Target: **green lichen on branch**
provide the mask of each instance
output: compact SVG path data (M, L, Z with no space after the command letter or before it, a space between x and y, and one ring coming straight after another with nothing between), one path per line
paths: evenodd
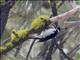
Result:
M25 29L21 29L17 31L14 29L11 34L11 42L16 42L20 39L26 37L27 33L31 30L27 28Z
M7 44L6 42L4 46L8 48L13 46L12 42L7 42Z
M5 50L6 50L6 47L2 46L0 46L0 53Z
M11 40L7 42L3 45L0 46L0 54L5 51L9 48L12 48L15 44L13 43L18 43L22 38L23 40L25 36L26 38L26 36L29 31L29 29L27 27L26 29L22 29L18 30L18 31L14 29L11 33L11 38L10 36ZM18 37L15 35L16 34L18 35ZM14 31L15 33L15 34L13 33Z
M24 42L26 37L28 37L26 36L32 32L34 32L33 29L37 31L39 28L45 25L45 22L49 21L48 20L48 16L43 15L41 16L40 16L34 19L31 24L31 29L28 28L24 29L17 30L13 29L11 33L11 38L10 36L11 40L4 44L0 46L0 54L3 53L3 54L7 53L7 52L16 46L18 45L16 44L19 44L23 42ZM5 48L4 49L4 47L5 47ZM23 40L24 40L24 41L23 41ZM4 52L5 52L5 53L4 53Z
M41 16L40 16L34 19L31 24L32 28L36 30L43 26L44 25L47 20L48 22L48 16L43 15Z

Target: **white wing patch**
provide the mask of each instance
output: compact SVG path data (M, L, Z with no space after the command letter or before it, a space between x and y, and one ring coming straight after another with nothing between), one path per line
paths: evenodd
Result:
M51 35L49 34L53 34L56 30L55 28L51 28L49 29L48 29L44 31L42 31L39 37L42 38L46 38L44 37Z

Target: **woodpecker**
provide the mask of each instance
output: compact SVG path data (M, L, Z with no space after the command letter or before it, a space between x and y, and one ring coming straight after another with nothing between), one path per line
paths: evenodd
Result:
M54 27L54 26L47 29L44 30L44 32L43 30L39 36L40 40L37 42L43 42L53 38L57 36L56 35L60 32L61 28L59 26L57 27L58 26Z

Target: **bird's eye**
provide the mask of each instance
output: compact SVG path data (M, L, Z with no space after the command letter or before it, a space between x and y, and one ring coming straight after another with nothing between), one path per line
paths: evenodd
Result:
M60 30L62 29L60 27L56 27Z

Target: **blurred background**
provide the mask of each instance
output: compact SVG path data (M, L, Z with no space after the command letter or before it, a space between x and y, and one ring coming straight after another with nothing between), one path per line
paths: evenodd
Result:
M29 27L29 28L31 27L31 23L33 20L35 18L41 15L45 15L50 16L52 13L50 5L50 2L47 0L43 1L45 0L31 0L23 1L25 0L21 1L20 0L18 1L16 0L16 1L12 8L10 9L7 22L4 32L1 38L1 42L2 41L8 38L9 36L10 38L11 32L14 28L15 29L17 30L21 28L25 28ZM68 36L67 41L64 45L64 49L66 53L69 51L78 44L80 44L80 28L70 28L69 27L68 32L72 32L68 35L69 37ZM14 56L15 52L15 48L9 52L5 55L1 57L1 60L25 60L27 52L28 52L30 45L32 42L32 40L28 40L30 41L25 41L23 44L21 50L20 48L20 52L15 58ZM30 53L29 60L43 60L37 57L39 56L36 56L41 52L39 51L45 47L44 45L46 44L42 43L35 43ZM66 12L72 9L73 8L71 4L67 1L65 1L64 4L63 4L57 9L58 15ZM51 57L52 59L50 60L60 60L59 51L60 50L56 50L54 54L51 55ZM75 59L73 60L80 60L80 51L79 49L73 58ZM79 18L75 16L72 17L67 20L70 21L76 21L80 20L80 18ZM59 25L62 27L64 27L64 21L59 21ZM76 4L80 5L80 1L76 0L75 0ZM5 0L0 0L1 2L1 4L5 4ZM61 1L59 1L57 0L56 2L57 6Z

